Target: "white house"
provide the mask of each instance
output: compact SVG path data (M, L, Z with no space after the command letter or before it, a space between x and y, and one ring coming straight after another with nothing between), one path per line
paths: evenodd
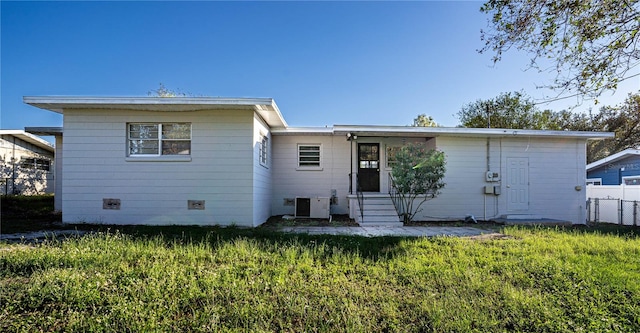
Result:
M20 130L0 130L0 194L20 194L27 195L49 193L54 193L54 147L47 141L30 133Z
M427 203L417 220L458 220L470 214L481 220L513 215L555 219L580 223L585 223L585 168L587 140L613 137L613 133L392 126L345 126L298 128L288 126L274 101L270 98L130 97L24 97L25 104L64 114L63 128L58 137L61 143L60 165L62 186L55 189L60 198L64 223L178 224L258 226L274 215L288 214L300 216L326 217L330 214L348 214L361 224L378 223L399 223L398 216L388 212L394 207L389 198L389 176L394 150L408 142L422 142L445 153L447 160L446 185L441 195Z

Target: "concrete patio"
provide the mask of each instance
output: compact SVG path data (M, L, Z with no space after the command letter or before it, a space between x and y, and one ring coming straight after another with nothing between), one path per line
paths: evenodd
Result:
M277 229L282 232L297 233L304 233L312 235L326 234L331 235L355 235L367 237L392 236L411 237L429 237L440 236L467 237L494 234L499 234L492 230L481 229L474 227L446 227L430 226L426 227L416 226L406 226L390 227L376 226L354 227L300 226L294 226L290 227L281 227Z

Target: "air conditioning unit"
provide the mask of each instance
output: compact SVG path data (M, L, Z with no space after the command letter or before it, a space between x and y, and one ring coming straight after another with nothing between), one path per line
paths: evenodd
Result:
M295 217L319 218L330 219L330 197L316 197L312 198L306 197L296 197L295 206Z

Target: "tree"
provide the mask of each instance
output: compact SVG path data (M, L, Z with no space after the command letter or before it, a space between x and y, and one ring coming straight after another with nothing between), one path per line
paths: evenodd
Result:
M159 83L159 88L155 90L152 90L147 93L148 96L167 97L184 97L188 96L187 94L182 92L169 89L165 87L163 83Z
M409 143L401 148L396 154L396 162L392 168L392 176L394 184L394 201L399 212L403 219L404 223L411 222L417 213L421 211L420 207L428 200L436 197L445 185L443 179L446 171L445 166L446 162L444 153L440 151L427 149L425 143Z
M529 129L547 129L549 121L544 121L545 117L537 109L531 99L522 93L518 92L511 93L502 93L496 98L485 100L480 100L466 105L457 113L461 127L486 128Z
M416 127L437 127L439 126L434 120L431 116L427 116L427 115L423 113L424 114L419 114L416 118L415 117L411 126Z
M479 53L494 52L493 63L500 61L504 53L512 48L531 53L531 67L540 71L549 71L557 74L553 83L546 86L557 91L562 95L570 92L578 96L596 98L605 90L615 90L619 82L638 75L632 75L632 69L640 64L640 0L607 0L591 1L569 0L488 0L481 8L482 12L489 14L489 30L481 31L481 39L485 44ZM552 66L548 68L548 61L553 62Z
M599 113L593 116L590 130L599 131L608 131L616 133L614 139L594 141L589 143L587 150L587 162L589 163L619 152L628 148L636 148L640 146L640 93L630 94L624 102L618 106L605 106L600 109ZM574 126L571 130L578 130Z

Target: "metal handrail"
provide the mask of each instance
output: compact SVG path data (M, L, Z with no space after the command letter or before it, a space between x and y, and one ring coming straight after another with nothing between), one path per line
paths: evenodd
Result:
M356 173L356 193L359 206L360 214L361 218L361 222L363 221L364 211L364 198L362 190L359 179L358 173Z
M394 205L396 211L399 217L400 215L401 217L402 200L394 179L391 173L389 173L388 176L388 192Z

